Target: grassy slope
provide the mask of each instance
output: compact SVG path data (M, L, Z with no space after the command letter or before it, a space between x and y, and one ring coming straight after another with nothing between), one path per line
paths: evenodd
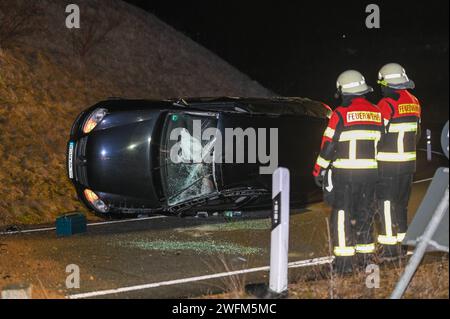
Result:
M44 12L39 25L40 32L23 39L0 52L0 225L48 222L61 213L82 208L66 178L65 167L65 145L72 122L81 110L101 99L111 96L120 96L134 98L163 98L179 96L267 96L272 94L213 54L149 14L116 0L77 1L81 8L82 29L77 31L65 29L64 22L66 17L64 4L60 1L42 0ZM120 22L118 26L109 33L104 41L95 46L84 59L74 54L72 32L86 32L88 23L97 23L96 28L101 29L104 21L112 20ZM99 2L110 5L100 7ZM99 20L93 20L94 12Z

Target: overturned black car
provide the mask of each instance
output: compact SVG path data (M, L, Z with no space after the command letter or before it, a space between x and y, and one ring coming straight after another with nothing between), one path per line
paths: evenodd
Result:
M102 214L128 213L133 214L152 213L175 214L194 214L199 211L214 212L218 211L263 209L271 207L271 174L275 168L281 166L289 168L291 177L291 205L295 207L319 199L321 194L314 184L311 172L318 153L322 134L331 111L326 105L308 99L296 98L230 98L226 97L171 100L133 100L113 99L100 102L81 113L73 124L67 148L67 169L69 178L76 188L78 196L88 208Z

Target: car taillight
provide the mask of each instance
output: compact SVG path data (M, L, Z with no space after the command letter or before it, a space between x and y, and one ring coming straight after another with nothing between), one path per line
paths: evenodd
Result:
M84 191L84 195L87 201L96 209L101 212L107 212L109 209L107 205L100 199L99 199L98 195L93 192L93 191L89 189L85 189Z
M95 110L89 117L83 126L83 132L86 134L90 133L103 119L106 115L107 114L107 110L103 108Z

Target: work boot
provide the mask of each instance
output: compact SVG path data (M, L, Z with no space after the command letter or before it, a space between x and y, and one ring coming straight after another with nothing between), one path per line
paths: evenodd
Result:
M333 270L337 276L343 276L347 274L353 273L354 269L353 268L353 262L352 257L336 257L333 262Z
M407 250L406 245L404 249L404 247L398 244L396 245L383 245L381 246L381 250L378 255L378 259L382 262L389 261L393 261L397 260L406 256Z
M400 248L400 255L402 258L406 258L408 254L408 246L404 245L401 245Z
M357 254L356 256L358 268L361 271L365 272L368 265L375 264L377 264L374 254Z

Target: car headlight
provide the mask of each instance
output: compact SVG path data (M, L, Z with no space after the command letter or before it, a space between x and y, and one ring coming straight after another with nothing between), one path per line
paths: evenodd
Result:
M99 198L94 192L88 189L85 189L84 191L84 195L87 201L96 209L101 212L106 213L109 209L107 205L101 200Z
M103 119L106 115L107 114L107 110L103 108L99 108L101 109L96 109L88 118L83 127L83 132L86 134L90 133Z

